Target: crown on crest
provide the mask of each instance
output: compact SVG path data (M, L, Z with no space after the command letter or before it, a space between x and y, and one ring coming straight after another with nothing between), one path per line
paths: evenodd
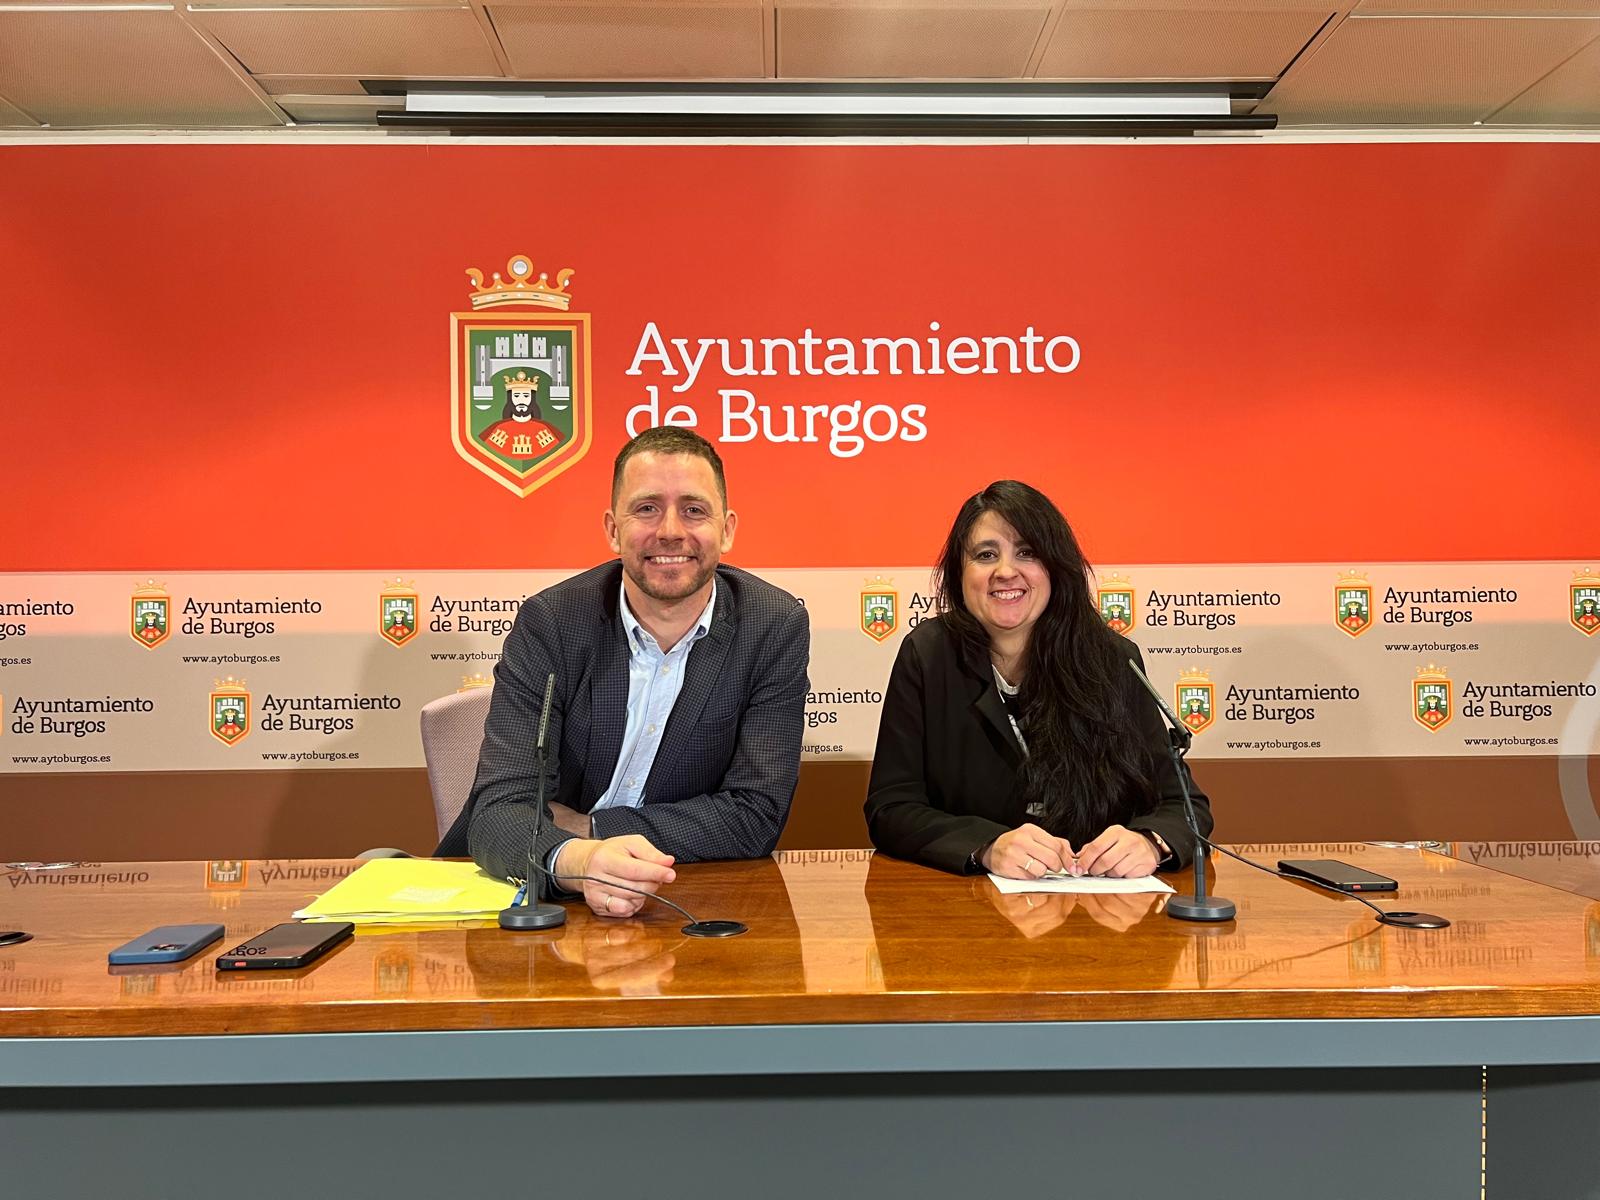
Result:
M866 588L870 590L892 590L892 579L879 573L865 579Z
M492 677L479 672L462 676L462 685L457 689L458 693L470 691L479 688L492 686Z
M1179 686L1210 685L1210 674L1208 670L1191 667L1184 667L1178 679Z
M508 393L517 390L537 392L538 386L538 380L527 375L526 371L519 369L514 376L509 376L503 381L505 389Z
M1417 672L1417 680L1422 681L1442 682L1447 680L1447 669L1430 663L1425 667L1419 668Z
M554 285L549 282L548 273L541 273L534 279L530 256L515 253L507 262L507 278L494 271L487 287L483 272L474 267L466 271L474 286L470 299L474 310L514 305L543 307L567 311L571 301L566 286L575 273L570 267L558 271Z
M215 679L213 692L220 693L237 694L241 695L248 694L244 679L228 676L221 679Z
M168 596L165 584L156 582L151 579L135 588L134 597L148 596L153 597L164 597Z
M1573 573L1573 580L1574 586L1600 586L1600 573L1597 573L1593 567L1585 567Z
M1345 572L1341 572L1337 580L1337 587L1368 587L1370 582L1366 573L1352 569Z
M393 580L385 580L383 592L387 594L393 593L408 594L415 592L415 581L406 581L396 576Z

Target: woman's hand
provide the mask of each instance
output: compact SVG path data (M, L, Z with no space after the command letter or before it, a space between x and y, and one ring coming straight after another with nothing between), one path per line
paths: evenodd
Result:
M1153 873L1159 861L1156 850L1149 839L1143 833L1118 825L1112 825L1079 852L1078 864L1084 874L1120 878L1145 876Z
M1000 836L979 857L985 869L1004 878L1021 879L1036 879L1046 874L1069 870L1076 856L1070 843L1033 824L1025 824Z

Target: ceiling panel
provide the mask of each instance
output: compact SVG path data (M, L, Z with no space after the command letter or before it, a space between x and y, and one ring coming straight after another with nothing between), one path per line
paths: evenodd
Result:
M1600 126L1600 41L1595 41L1553 71L1488 119L1489 124L1538 124Z
M280 119L174 11L99 11L45 12L0 11L0 92L51 126L170 126L202 128L281 125Z
M1591 14L1600 13L1600 0L1358 0L1353 10L1361 14L1405 13L1443 15Z
M1022 78L1050 10L1045 7L934 7L918 5L858 7L833 7L780 5L777 10L777 66L780 79Z
M765 76L762 9L754 4L665 6L659 5L496 5L488 10L516 75L530 79L759 79Z
M4 99L0 96L0 127L14 128L18 127L37 128L39 124L33 118Z
M469 7L395 7L377 8L193 9L191 18L214 35L253 73L319 75L412 76L501 75L485 33Z
M1041 79L1275 79L1331 15L1331 11L1210 12L1188 11L1109 11L1067 10L1060 18L1035 76Z
M1257 111L1278 114L1286 125L1329 124L1469 124L1488 115L1574 53L1597 33L1594 21L1556 18L1456 19L1355 18L1347 18L1273 89Z

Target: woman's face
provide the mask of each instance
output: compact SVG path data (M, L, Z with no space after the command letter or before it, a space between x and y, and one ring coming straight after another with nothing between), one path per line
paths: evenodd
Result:
M965 548L962 588L965 605L992 639L1003 632L1030 632L1049 601L1051 587L1048 571L1028 544L1020 542L1014 528L1000 516L986 511L975 523Z

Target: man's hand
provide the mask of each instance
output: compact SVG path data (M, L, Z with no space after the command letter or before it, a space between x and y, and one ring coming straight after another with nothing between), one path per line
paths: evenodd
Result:
M1121 878L1146 876L1153 873L1159 861L1154 846L1143 834L1120 825L1112 825L1080 851L1078 861L1083 874Z
M1074 852L1070 842L1050 834L1035 824L1025 824L1000 836L979 857L985 869L1004 878L1035 879L1045 874L1069 870L1074 860Z
M608 888L605 881L612 880L652 894L661 886L674 880L673 857L660 852L642 835L630 834L602 840L575 838L564 843L556 859L553 872L563 884L576 876L589 876L581 885L585 901L597 915L621 918L631 917L643 906L647 897L630 891Z
M560 803L551 802L549 806L553 823L559 828L580 838L588 839L593 831L590 817Z

